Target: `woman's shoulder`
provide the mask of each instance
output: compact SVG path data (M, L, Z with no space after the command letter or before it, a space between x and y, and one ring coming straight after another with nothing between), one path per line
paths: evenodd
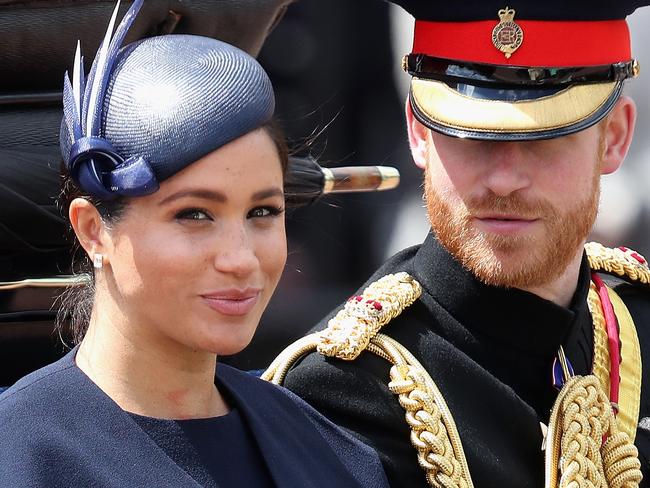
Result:
M5 415L9 412L15 417L17 409L27 409L31 414L36 414L40 408L47 409L48 404L61 394L65 385L69 380L69 374L74 364L72 351L61 359L29 374L20 379L16 383L0 394L0 417Z
M58 474L63 472L56 464L61 446L73 444L69 433L70 418L67 414L78 390L70 381L73 361L65 358L35 371L24 377L0 395L0 441L3 445L0 449L0 478L3 486L59 486Z

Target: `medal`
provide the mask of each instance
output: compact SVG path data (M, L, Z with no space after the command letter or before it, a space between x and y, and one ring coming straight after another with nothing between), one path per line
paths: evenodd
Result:
M507 7L498 12L500 21L495 27L492 32L492 41L495 47L505 54L505 58L510 58L513 53L523 44L523 31L519 25L514 22L515 10Z

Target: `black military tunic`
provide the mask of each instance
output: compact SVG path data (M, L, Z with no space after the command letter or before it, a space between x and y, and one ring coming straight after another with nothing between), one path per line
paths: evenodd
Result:
M586 298L589 289L590 271L585 257L582 264L577 289L568 309L521 290L492 287L482 284L449 255L431 234L423 244L403 251L387 262L363 287L389 273L406 271L419 281L423 289L421 298L381 330L409 349L427 370L441 391L454 417L475 487L511 488L540 487L544 486L544 457L540 422L547 423L558 391L552 386L551 371L553 361L561 344L578 375L591 373L593 350L593 329ZM417 463L417 455L409 440L410 431L404 419L404 411L388 388L390 363L365 351L357 360L351 362L326 358L316 353L309 354L290 371L284 384L335 422L348 429L379 452L392 487L428 487L424 473ZM617 291L628 307L636 325L642 350L643 369L640 420L636 441L645 478L641 486L650 486L650 296L650 291L624 283ZM330 316L315 329L324 329Z

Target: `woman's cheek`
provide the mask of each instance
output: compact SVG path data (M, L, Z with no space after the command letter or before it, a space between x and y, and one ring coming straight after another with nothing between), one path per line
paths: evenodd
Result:
M120 262L122 269L121 276L117 277L131 289L126 293L133 294L140 292L140 288L147 287L155 293L168 285L176 283L190 264L190 254L191 246L170 235L165 236L151 232L144 228L139 232L132 234L139 237L126 243L121 247Z
M261 264L263 269L275 286L281 275L286 263L287 253L287 247L286 236L284 228L284 222L278 225L272 234L261 241L259 247L263 256L260 257Z

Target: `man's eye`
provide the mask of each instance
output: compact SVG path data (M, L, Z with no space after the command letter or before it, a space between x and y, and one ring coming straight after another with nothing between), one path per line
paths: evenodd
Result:
M176 219L185 220L211 220L211 217L204 211L200 209L189 209L176 213Z
M248 215L248 218L254 218L273 217L279 215L283 212L283 208L270 207L257 207L251 210Z

